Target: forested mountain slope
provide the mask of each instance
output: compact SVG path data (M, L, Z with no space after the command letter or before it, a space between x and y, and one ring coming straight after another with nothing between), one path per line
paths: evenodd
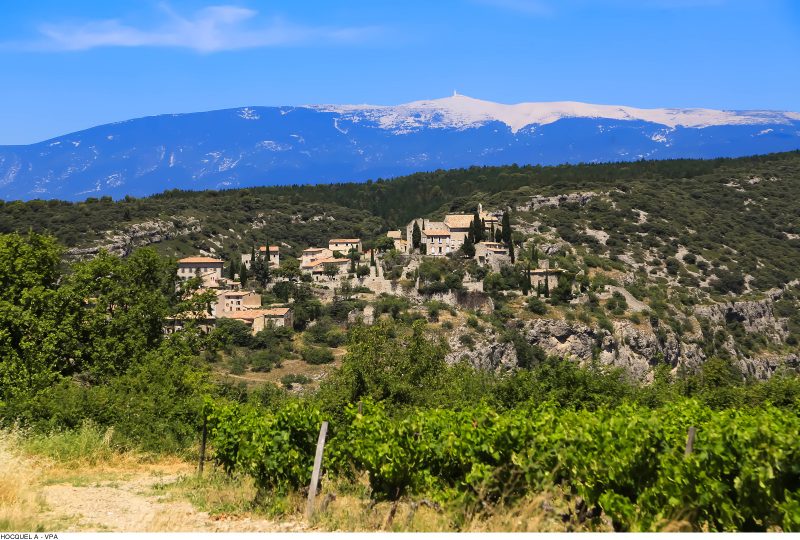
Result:
M593 165L476 167L416 174L390 181L310 186L266 187L224 191L187 192L173 191L146 198L90 199L84 202L40 201L0 203L0 232L21 231L50 232L69 247L81 249L104 245L120 250L151 243L165 254L184 255L201 250L228 258L249 250L254 243L282 244L287 253L297 254L303 247L321 244L334 235L358 236L371 240L417 216L437 217L450 210L472 211L480 201L487 208L527 208L536 196L548 197L585 192L604 194L584 204L543 205L527 217L552 228L565 241L616 257L630 249L657 248L665 259L675 254L678 244L710 261L729 262L751 277L750 287L763 290L800 278L800 152L734 159L649 161ZM600 230L609 235L602 246L586 229Z

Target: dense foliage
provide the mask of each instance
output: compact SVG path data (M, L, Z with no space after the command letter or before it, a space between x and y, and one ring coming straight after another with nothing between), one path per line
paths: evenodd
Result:
M356 328L342 369L311 403L293 404L256 412L251 405L218 405L211 414L217 460L228 469L252 475L263 491L301 489L308 483L314 451L314 436L323 417L333 422L324 465L329 475L351 478L367 472L373 498L432 497L442 502L469 506L511 502L528 494L558 489L570 497L581 497L589 506L591 516L610 516L617 530L656 530L674 521L686 522L696 530L796 530L800 525L800 439L800 380L778 375L768 382L745 384L730 363L720 359L709 361L698 374L677 378L660 369L653 384L644 388L626 379L622 371L580 366L552 358L524 370L501 376L476 371L464 365L444 366L440 344L423 334L420 320L410 328L396 322ZM688 427L696 427L693 453L684 457Z
M687 521L697 530L766 530L775 526L792 531L800 527L800 417L775 408L714 411L691 399L655 409L632 405L587 411L558 408L551 403L522 406L500 414L486 405L456 411L444 409L418 409L398 419L383 406L366 400L360 413L352 404L327 447L328 471L344 475L368 473L373 496L393 499L405 495L429 495L443 500L508 502L529 492L549 490L557 485L607 514L618 530L655 530L673 520ZM227 468L252 474L262 489L302 488L308 482L314 450L313 439L320 420L319 412L292 405L267 416L228 407L212 414L217 459ZM697 428L693 453L684 457L688 427Z
M720 292L740 290L744 273L755 276L754 286L762 290L800 277L798 202L800 198L800 153L794 152L735 159L647 161L591 165L474 167L468 169L420 173L401 178L364 183L253 188L239 190L192 192L169 191L152 197L114 201L107 197L74 204L60 201L0 202L0 232L48 231L68 246L86 245L87 241L100 240L107 231L121 232L133 224L156 220L176 229L157 247L165 254L186 254L222 245L221 255L234 260L257 244L280 243L295 255L307 245L323 245L329 237L339 235L364 237L369 245L388 229L405 225L411 218L431 214L438 217L447 211L473 211L480 201L488 208L527 203L533 195L556 195L579 191L607 192L610 202L593 201L586 205L540 209L536 218L557 230L564 240L591 248L599 247L596 239L585 234L586 226L609 233L608 247L612 256L620 254L628 245L660 248L672 271L691 281L682 270L682 264L696 264L675 258L676 243L687 246L692 255L705 257L698 262L718 261L715 285Z
M174 314L204 311L210 299L207 294L193 294L199 283L178 284L174 263L145 248L124 259L104 254L92 260L67 267L61 265L61 249L52 238L32 233L28 235L0 235L0 280L3 284L0 296L0 418L41 427L74 428L87 419L117 427L117 434L131 444L154 449L181 449L196 434L202 395L211 391L204 368L193 359L199 347L200 334L190 330L167 338L163 329Z

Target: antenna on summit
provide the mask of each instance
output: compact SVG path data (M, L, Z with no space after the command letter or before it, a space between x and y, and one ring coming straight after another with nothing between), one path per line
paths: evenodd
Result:
M458 95L457 91L454 88L453 93L453 97L457 97Z

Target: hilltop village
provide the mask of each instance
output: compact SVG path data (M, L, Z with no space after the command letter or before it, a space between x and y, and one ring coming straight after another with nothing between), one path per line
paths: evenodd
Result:
M292 328L295 322L292 302L269 303L264 295L285 284L297 282L309 283L323 302L330 303L340 293L369 293L380 296L399 296L417 300L435 295L446 303L458 304L453 292L473 292L470 305L484 311L492 309L491 300L483 294L484 279L488 272L500 272L515 262L509 216L500 211L486 212L480 204L474 214L447 214L441 222L416 217L403 230L390 230L369 249L364 249L361 238L331 238L326 246L310 246L303 249L299 258L281 256L281 247L275 244L259 246L231 261L201 254L178 259L178 277L185 281L199 279L198 293L211 292L214 296L207 311L199 317L193 313L192 318L208 331L224 318L243 321L254 335L266 328ZM528 262L523 274L528 284L520 287L526 295L532 290L539 296L549 296L549 291L557 286L559 268L549 268L549 260L537 258L535 268ZM367 306L359 315L369 323L374 317L374 311ZM171 321L168 331L179 329L186 320ZM431 270L440 274L453 269L441 281L429 275ZM450 268L444 259L465 264Z

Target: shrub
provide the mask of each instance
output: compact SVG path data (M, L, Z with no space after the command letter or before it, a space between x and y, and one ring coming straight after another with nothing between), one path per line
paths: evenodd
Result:
M249 326L245 323L237 319L219 318L216 322L215 328L212 332L212 338L217 340L224 345L233 345L243 347L247 347L251 345L253 340L252 332Z
M317 365L330 363L334 361L334 357L332 352L329 348L308 346L302 349L301 356L306 363Z
M459 342L464 346L465 346L471 350L475 347L475 341L474 337L470 334L466 334L459 335Z
M528 309L533 313L539 315L545 315L548 310L547 306L544 302L539 299L535 297L528 298L527 305Z
M304 375L300 374L288 374L281 377L280 381L283 387L287 389L291 389L294 384L298 384L302 385L311 382L310 378Z

